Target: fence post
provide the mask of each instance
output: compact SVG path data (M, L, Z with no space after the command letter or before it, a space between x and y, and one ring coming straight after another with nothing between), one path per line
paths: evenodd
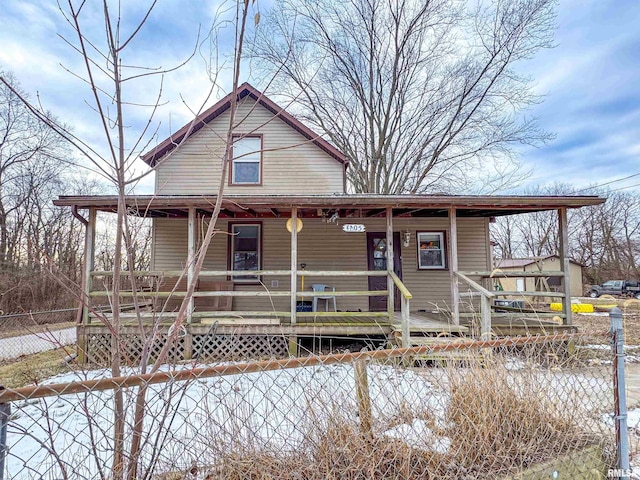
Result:
M367 372L367 361L364 359L359 359L354 362L354 366L356 393L358 404L358 409L362 433L368 438L373 438L372 425L372 418L371 403Z
M0 403L0 480L4 480L5 468L5 463L9 448L7 442L7 429L9 420L11 413L11 403ZM0 386L0 391L4 390L4 386Z
M611 336L613 354L614 376L613 380L614 392L616 437L618 468L627 473L630 469L629 448L629 441L627 419L626 388L625 381L625 363L624 342L623 319L621 310L615 306L610 312ZM623 476L622 479L628 479L628 476Z

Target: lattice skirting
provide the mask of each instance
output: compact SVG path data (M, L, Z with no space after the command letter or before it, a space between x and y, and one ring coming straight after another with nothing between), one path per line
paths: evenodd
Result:
M185 360L196 359L201 362L209 361L278 358L287 356L289 351L288 338L284 336L262 335L192 335L180 338L169 350L169 362L177 362ZM101 365L109 365L111 356L112 340L111 334L96 334L88 333L86 341L87 359L90 363ZM122 364L133 365L139 363L143 348L143 343L139 335L131 334L121 335L119 346ZM157 336L151 347L151 359L157 358L167 338L163 336Z

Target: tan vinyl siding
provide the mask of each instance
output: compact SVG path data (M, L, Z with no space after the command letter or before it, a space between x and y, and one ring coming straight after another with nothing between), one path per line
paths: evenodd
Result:
M304 226L299 235L298 246L298 265L306 263L306 270L367 270L366 233L344 233L340 225L323 223L318 219L304 219ZM448 218L394 218L394 231L411 231L410 247L395 246L401 248L403 281L414 297L411 303L411 310L432 310L437 306L447 308L450 304L450 283L448 270L418 270L417 264L416 231L445 231L448 239ZM187 251L187 220L156 219L154 223L154 233L156 240L154 247L154 269L161 270L180 268L184 265ZM458 222L459 264L461 270L485 270L489 268L486 246L487 224L485 219L459 218ZM286 219L266 219L262 221L263 227L263 268L267 270L288 270L290 266L290 235L285 226ZM267 298L234 298L233 305L234 310L264 310L289 311L289 297ZM367 277L317 277L305 276L305 290L309 291L313 283L329 284L339 290L368 290ZM219 234L214 239L208 253L204 269L218 269L223 270L227 268L227 235ZM288 276L263 278L264 285L235 285L236 290L289 290ZM337 304L339 310L368 310L368 297L338 297ZM385 218L353 219L349 223L364 223L368 232L385 232ZM228 221L219 221L219 228L226 232L228 228ZM324 308L324 302L320 302L319 308ZM277 280L277 287L271 284ZM298 289L302 288L298 279Z
M262 186L228 186L228 175L225 180L227 194L319 194L342 193L344 166L267 110L246 97L239 105L237 119L242 120L234 133L243 134L261 134L263 139L262 173ZM168 157L160 161L156 169L156 194L166 195L175 194L215 194L218 190L221 171L221 160L225 146L224 140L228 126L229 114L227 110L191 137Z
M583 295L582 274L582 267L574 262L570 262L570 268L569 272L570 278L570 290L571 296L578 297ZM561 271L561 266L557 258L552 257L543 261L541 266L543 271ZM499 280L502 287L505 291L517 291L517 278L503 278ZM522 267L518 267L502 268L503 271L541 271L536 262ZM525 286L525 291L536 291L535 278L529 278L521 277Z

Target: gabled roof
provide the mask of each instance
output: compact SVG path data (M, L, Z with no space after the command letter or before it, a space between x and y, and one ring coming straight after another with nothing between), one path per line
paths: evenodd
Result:
M512 268L523 267L528 266L537 262L538 261L543 261L552 258L560 258L556 255L547 255L549 256L537 257L514 258L508 259L500 259L497 263L496 268ZM578 265L585 266L571 259L570 258L570 262Z
M265 108L328 154L342 164L348 164L348 160L344 154L293 116L280 107L261 92L245 82L238 88L236 94L239 101L248 96L256 101L260 105ZM141 155L142 160L153 167L159 159L171 151L185 139L194 134L207 124L230 108L233 93L230 93L211 107L198 116L194 121L188 123L151 150Z

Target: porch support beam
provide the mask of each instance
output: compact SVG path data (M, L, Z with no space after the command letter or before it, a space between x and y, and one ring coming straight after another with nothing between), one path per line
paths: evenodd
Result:
M450 246L449 251L449 267L450 281L452 312L452 323L459 326L459 312L460 295L458 279L457 280L456 272L458 272L458 246L457 223L457 213L455 207L451 207L448 212L449 220L449 242Z
M570 260L568 256L568 232L567 207L558 209L558 231L560 243L559 255L561 268L563 273L562 282L562 290L564 294L564 298L562 300L564 317L563 322L564 325L572 325L571 295L570 288Z
M85 231L85 244L83 264L83 283L82 287L83 291L82 300L82 315L81 324L77 328L77 345L78 363L82 365L86 363L87 359L87 330L90 320L90 305L91 299L90 295L92 287L92 277L91 273L94 267L95 257L95 229L97 213L97 209L89 209L89 213Z
M188 286L191 286L195 280L195 263L196 241L196 210L194 207L190 207L188 211L188 247L187 270L187 278ZM189 299L189 303L187 307L187 323L192 324L192 315L194 311L195 305L194 297L193 296Z
M85 237L84 268L84 281L83 290L84 294L82 323L86 325L89 323L89 308L90 294L92 287L92 272L94 267L95 257L95 230L97 214L97 209L89 209L88 222L86 226Z
M292 207L291 212L291 265L290 284L291 302L290 306L291 310L291 315L290 317L292 325L296 324L297 291L297 219L298 207Z
M394 272L394 259L393 228L393 209L389 206L386 210L386 241L387 249L386 247L387 263L387 271L388 309L389 321L394 322L394 291L395 293L394 282L391 273Z

